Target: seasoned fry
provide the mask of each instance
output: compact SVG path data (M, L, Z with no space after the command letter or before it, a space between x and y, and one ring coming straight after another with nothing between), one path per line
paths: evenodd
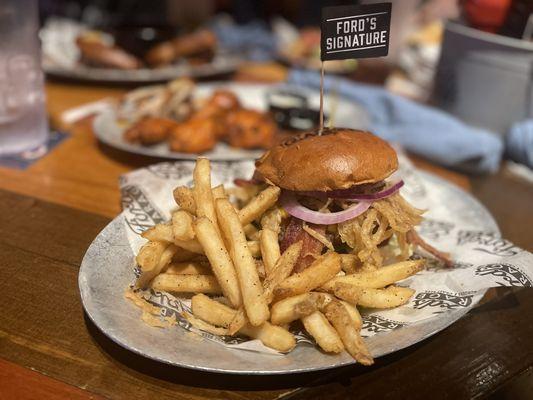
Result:
M137 286L143 288L162 271L165 269L172 259L173 256L177 250L176 246L162 242L149 242L143 246L137 255L136 260L141 270L141 274L136 283Z
M282 352L290 351L295 345L295 340L293 335L285 329L281 327L272 325L265 321L261 326L254 327L249 324L245 324L239 332L247 336L258 339L266 346L270 347ZM195 316L211 324L226 328L235 317L236 311L202 294L199 294L192 297L192 311Z
M268 228L264 228L260 233L260 248L265 268L265 273L268 277L270 275L276 263L280 257L280 248L278 238L278 233Z
M200 242L211 265L213 272L217 279L224 295L233 307L239 307L242 302L241 293L234 265L227 251L222 238L215 228L212 222L207 217L200 217L195 221L194 228L198 241Z
M247 321L245 312L244 307L240 307L235 314L228 327L228 330L231 336L235 334L239 331L246 325Z
M209 275L213 273L211 269L207 264L203 263L188 261L190 262L173 262L166 268L165 273L169 274L184 275Z
M257 271L260 278L260 279L264 279L265 277L265 270L263 262L261 259L256 259L255 262Z
M201 261L197 259L202 256L179 247L178 248L172 259L172 262L178 262L197 261Z
M356 272L361 266L361 264L357 256L353 254L340 254L341 260L341 269L347 274L352 274Z
M237 311L203 294L196 294L191 299L191 308L194 315L199 318L213 325L227 328L229 324L236 314Z
M316 341L320 348L327 352L334 353L339 353L344 350L344 346L337 332L320 311L315 311L315 312L301 319L304 326L307 331Z
M297 314L304 316L308 315L318 310L322 310L329 302L333 300L333 296L329 295L325 293L320 293L312 292L309 297L294 306L295 312Z
M180 275L163 273L155 277L151 283L151 287L156 290L171 292L200 293L221 294L222 292L215 276L211 275Z
M340 256L334 252L328 252L317 259L306 269L304 271L294 274L282 282L274 291L275 297L279 299L307 292L323 285L334 277L340 270Z
M310 292L286 298L273 304L271 308L271 322L276 325L280 325L287 324L301 318L304 314L301 309L302 305L313 305L315 311L321 308L334 297L326 293Z
M424 267L425 260L412 260L410 261L405 261L382 267L374 271L360 272L348 275L336 277L332 279L322 286L323 290L330 292L334 290L335 286L338 282L347 283L356 286L368 288L382 288L396 282L404 279L420 271Z
M248 249L253 257L257 258L261 257L261 252L260 245L259 241L247 241L247 243Z
M213 200L215 200L219 198L223 198L227 197L227 195L225 189L223 185L218 185L212 189L212 192Z
M268 305L272 302L274 295L274 291L291 273L300 255L302 247L302 242L301 241L291 245L283 254L276 263L270 274L263 283L264 295Z
M183 186L179 186L174 189L173 194L175 200L178 205L182 209L194 215L196 214L196 205L193 194L192 190L190 188Z
M243 334L252 338L260 340L265 346L272 348L281 352L288 352L295 347L296 343L294 335L284 328L279 326L272 325L268 322L266 322L261 325L256 327L249 324L246 325L239 331Z
M250 240L256 241L259 240L260 235L260 231L252 224L251 223L245 226L244 227L244 232L246 237Z
M142 237L152 242L161 242L174 243L174 237L173 232L172 225L168 223L161 223L154 226L145 231L141 235Z
M276 186L269 186L255 197L244 207L239 211L239 218L242 224L242 225L246 225L257 219L267 210L275 204L278 199L280 192L280 188Z
M358 362L364 365L373 365L373 359L361 337L356 325L350 316L349 312L346 309L339 301L334 300L325 306L324 311L326 317L331 323L340 337L345 348L352 357Z
M219 222L225 238L229 247L231 257L237 274L243 302L247 317L253 326L259 326L269 318L269 310L265 299L263 295L263 290L255 265L253 258L248 246L241 223L238 216L230 202L226 199L216 199L216 210Z
M192 252L198 254L204 254L204 251L198 240L194 239L190 240L185 240L174 239L174 244L181 248L185 249L190 252Z
M194 184L193 195L196 205L196 213L197 217L207 217L213 224L218 231L217 218L214 203L213 194L211 188L211 169L209 159L204 158L197 159L193 174Z
M372 308L380 308L384 309L397 307L406 303L407 303L414 293L415 291L409 288L390 286L384 289L364 288L358 287L340 282L335 285L334 291L334 295L352 304L357 304L363 307Z
M209 323L202 320L187 312L183 312L181 315L195 327L198 329L205 331L212 334L217 335L223 336L228 335L227 329L219 327L214 326Z
M281 222L288 217L287 212L278 206L274 206L265 212L261 219L261 225L263 229L267 228L279 234Z
M351 318L355 324L357 330L361 330L362 324L362 318L357 308L353 305L345 301L341 300L339 301L343 304L350 315Z
M363 288L341 282L337 282L333 290L333 294L337 297L344 300L353 305L359 304L359 301L363 290Z
M186 211L181 209L173 213L172 218L172 230L174 239L185 241L194 239L195 234L192 226L193 220L192 216Z

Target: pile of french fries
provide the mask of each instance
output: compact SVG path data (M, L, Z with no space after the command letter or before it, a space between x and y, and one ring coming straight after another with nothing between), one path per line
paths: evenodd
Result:
M183 315L194 327L218 335L242 335L259 340L266 346L282 352L289 352L296 344L294 335L289 331L291 324L300 322L322 350L328 353L339 353L345 350L358 362L365 365L373 364L373 359L360 334L362 320L357 306L369 308L393 308L406 303L415 291L393 284L422 270L424 260L408 260L371 270L357 269L355 256L329 250L316 259L307 269L297 273L292 271L302 249L302 242L296 242L280 255L279 237L282 220L288 217L277 204L280 188L271 186L245 194L239 193L241 208L230 202L230 195L223 186L211 187L211 166L207 159L201 158L195 163L193 188L179 187L174 190L174 197L179 207L174 211L170 222L156 225L142 234L148 241L140 250L136 258L141 273L136 283L136 287L192 296L192 312Z

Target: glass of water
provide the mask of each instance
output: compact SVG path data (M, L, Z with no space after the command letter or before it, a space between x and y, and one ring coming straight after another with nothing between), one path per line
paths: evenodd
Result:
M48 128L45 107L45 99L43 83L43 75L40 62L40 48L38 38L38 13L36 0L0 0L0 154L11 154L37 150L46 146L48 135Z

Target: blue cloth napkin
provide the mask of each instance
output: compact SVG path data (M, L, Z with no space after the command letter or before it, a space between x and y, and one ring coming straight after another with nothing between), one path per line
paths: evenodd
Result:
M325 91L334 87L340 95L362 105L369 114L371 123L370 130L377 135L390 142L399 143L409 151L445 166L473 173L487 173L497 171L502 157L503 145L501 138L487 131L467 125L451 115L437 109L422 105L393 94L381 88L352 82L342 78L325 76ZM315 72L295 70L289 75L288 83L318 89L320 85L320 75Z
M243 25L239 25L227 18L218 18L211 22L210 27L215 33L223 48L232 52L246 57L247 59L255 61L265 61L273 59L276 53L276 44L272 33L265 22L255 20Z
M524 164L533 169L533 120L529 119L521 122L515 123L511 128L506 138L506 151L507 155L510 159L519 163Z

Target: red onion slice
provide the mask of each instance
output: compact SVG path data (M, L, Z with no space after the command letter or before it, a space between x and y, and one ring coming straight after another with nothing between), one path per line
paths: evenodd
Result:
M282 206L290 215L310 223L322 225L328 225L340 223L354 218L362 214L369 208L373 201L362 201L342 211L333 213L323 213L309 209L301 205L293 193L284 192L281 197L280 202Z

